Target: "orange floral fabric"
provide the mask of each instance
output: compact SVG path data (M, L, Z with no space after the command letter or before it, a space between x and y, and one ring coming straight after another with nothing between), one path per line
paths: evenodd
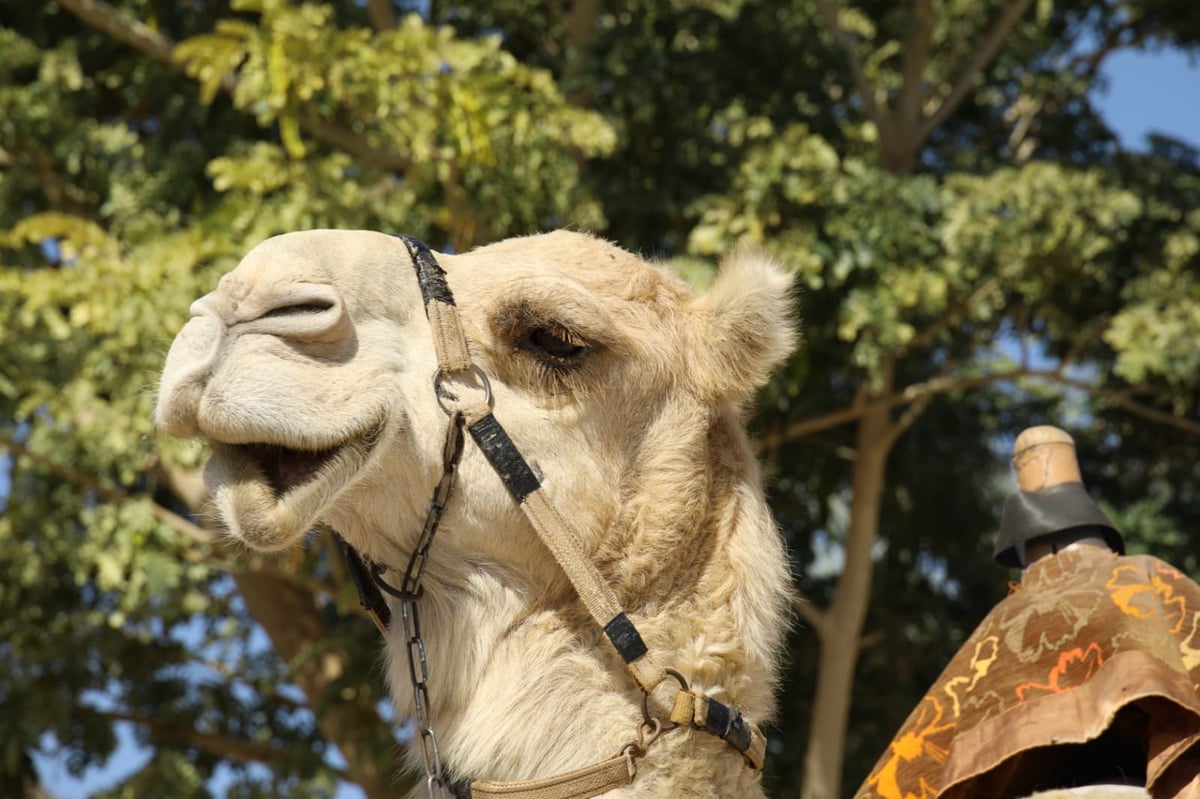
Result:
M1151 556L1120 556L1096 547L1081 547L1043 559L1026 571L1023 584L991 610L917 705L855 795L855 799L923 799L998 796L1031 784L1057 747L1081 746L1122 725L1120 745L1145 757L1145 780L1155 799L1200 799L1200 587L1171 566Z

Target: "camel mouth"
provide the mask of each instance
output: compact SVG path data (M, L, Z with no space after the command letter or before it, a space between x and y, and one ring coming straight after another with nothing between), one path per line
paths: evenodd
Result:
M358 467L364 465L381 437L383 430L383 423L376 423L336 444L321 448L301 448L278 443L256 442L220 445L219 456L250 465L253 471L271 490L277 501L283 501L289 494L310 484L327 481L346 469L338 466L353 464Z
M385 433L385 423L381 420L338 442L318 442L314 447L297 447L269 439L232 442L211 438L212 454L205 471L218 516L231 534L253 548L262 551L279 551L300 540L349 487L355 483L369 466Z
M303 450L275 444L252 443L230 446L234 453L251 461L263 475L278 499L298 487L316 480L325 466L349 443L318 450Z

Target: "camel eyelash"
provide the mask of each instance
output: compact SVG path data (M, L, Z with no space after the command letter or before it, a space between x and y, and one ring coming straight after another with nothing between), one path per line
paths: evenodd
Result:
M527 352L555 367L565 367L573 365L587 355L592 349L583 338L559 326L551 325L542 325L528 330L515 342L518 348Z
M493 318L493 329L498 338L506 342L516 350L532 356L539 363L555 371L573 368L596 349L595 343L572 326L537 309L523 303L507 308Z

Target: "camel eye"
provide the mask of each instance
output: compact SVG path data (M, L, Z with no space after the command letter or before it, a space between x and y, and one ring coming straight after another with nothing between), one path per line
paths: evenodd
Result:
M536 328L525 335L518 344L522 348L541 356L560 363L578 358L586 352L588 348L568 332L558 329Z

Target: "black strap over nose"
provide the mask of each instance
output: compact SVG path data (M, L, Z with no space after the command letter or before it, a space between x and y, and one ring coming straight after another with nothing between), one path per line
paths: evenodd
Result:
M424 304L428 307L431 302L435 300L451 306L455 306L455 301L446 279L445 273L428 246L418 239L404 234L392 234L404 243L410 254L417 277Z

